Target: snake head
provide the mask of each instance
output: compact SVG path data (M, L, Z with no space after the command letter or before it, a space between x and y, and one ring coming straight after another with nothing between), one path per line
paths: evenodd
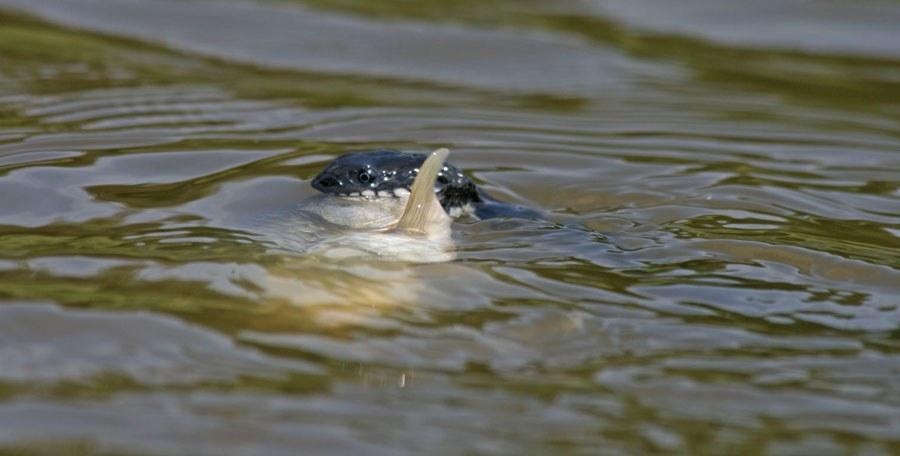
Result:
M382 149L378 150L347 153L335 159L313 179L312 186L321 193L343 197L366 197L370 198L407 196L426 155L407 153L391 150ZM455 166L445 163L435 182L435 192L445 211L451 214L480 201L479 195L474 183Z

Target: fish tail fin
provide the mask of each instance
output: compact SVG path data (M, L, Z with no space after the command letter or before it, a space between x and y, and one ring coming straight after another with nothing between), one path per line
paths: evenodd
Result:
M432 152L421 166L412 186L410 195L403 213L397 225L397 229L420 234L426 233L428 224L439 217L447 217L435 195L434 189L436 180L449 154L448 148L441 148ZM438 215L436 211L442 211Z

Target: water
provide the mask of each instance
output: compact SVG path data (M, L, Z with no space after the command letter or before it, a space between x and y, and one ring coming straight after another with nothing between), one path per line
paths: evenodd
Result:
M303 449L342 454L603 454L655 452L821 454L900 452L900 105L900 6L892 1L718 2L607 1L509 2L192 1L134 0L0 0L0 426L0 447L25 453L294 454ZM455 225L456 261L423 264L285 254L260 240L242 221L312 196L308 181L331 158L347 150L388 147L424 152L442 146L453 149L451 159L497 198L547 210L555 223L493 220Z

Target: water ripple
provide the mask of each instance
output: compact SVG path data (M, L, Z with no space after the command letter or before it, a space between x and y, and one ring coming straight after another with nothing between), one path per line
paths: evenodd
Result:
M723 16L717 7L673 30L664 18L630 14L650 4L564 2L525 8L500 2L480 7L477 25L432 2L409 4L408 9L435 8L441 24L389 14L391 1L350 7L323 0L304 5L205 1L179 4L157 0L0 1L48 19L141 42L75 31L0 12L0 295L0 429L0 447L51 452L78 440L96 451L177 454L291 454L312 443L327 453L735 453L896 453L899 421L900 201L895 62L882 44L830 37L802 54L788 33L747 41L745 25L728 35L708 19ZM453 226L456 261L431 265L298 254L309 239L280 215L314 192L307 183L329 159L346 151L388 146L422 153L441 145L452 148L451 160L494 197L546 210L549 220L461 220ZM753 10L753 25L769 11L804 10L800 4ZM831 19L810 14L801 23L833 24ZM871 14L868 6L828 6ZM881 36L883 25L861 36Z

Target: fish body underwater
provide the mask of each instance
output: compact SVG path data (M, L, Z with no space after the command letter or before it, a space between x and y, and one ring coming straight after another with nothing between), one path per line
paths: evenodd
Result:
M450 215L478 217L476 209L483 208L482 215L501 212L508 216L518 213L515 207L492 201L456 168L446 163L448 150L440 149L428 155L381 151L346 154L332 161L311 183L320 193L287 208L256 218L244 228L257 236L276 260L268 263L261 269L249 265L243 273L234 273L244 282L254 284L260 304L271 309L288 309L292 319L301 315L318 325L336 328L368 322L396 309L413 307L441 293L433 284L449 277L472 277L470 267L454 262L456 251L451 228L455 218ZM358 179L363 172L370 174Z

